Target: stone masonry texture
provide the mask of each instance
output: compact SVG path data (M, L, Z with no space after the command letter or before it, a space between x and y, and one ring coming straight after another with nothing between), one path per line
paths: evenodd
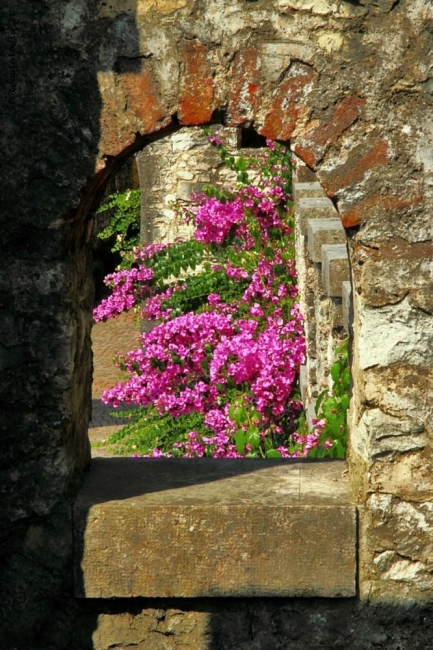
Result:
M432 293L433 126L430 118L433 100L433 4L426 0L282 0L247 2L240 0L109 0L100 3L89 0L5 0L1 6L2 90L2 222L0 292L1 419L1 600L0 647L10 650L93 647L77 640L84 606L72 598L72 548L71 501L90 458L87 427L90 416L92 363L90 339L92 296L90 244L94 214L110 177L128 156L179 128L214 122L233 127L253 125L262 136L290 141L294 152L311 168L335 205L348 235L354 309L352 350L353 394L350 417L349 477L360 509L359 590L363 604L354 604L347 630L340 612L352 604L308 603L297 602L198 606L199 611L213 611L209 648L300 648L305 620L315 620L316 635L308 647L432 648L430 622L421 602L433 602L432 504L433 500L432 365L433 358ZM149 630L159 629L157 640L116 641L117 647L198 647L171 634L178 615L166 604L150 615ZM118 607L125 626L134 614ZM92 612L118 606L94 603ZM113 645L103 639L98 647Z
M305 460L258 463L253 460L183 459L147 461L143 472L143 463L130 459L95 460L74 507L75 551L75 592L77 596L91 598L179 596L183 597L212 596L354 596L356 592L356 544L357 515L344 475L344 460L322 463L319 481L315 464ZM166 552L160 553L162 538ZM256 494L253 487L258 484L261 490ZM323 555L323 546L327 547L326 560Z

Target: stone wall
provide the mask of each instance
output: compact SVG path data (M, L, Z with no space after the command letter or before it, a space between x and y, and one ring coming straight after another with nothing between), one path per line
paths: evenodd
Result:
M92 300L89 247L94 212L107 182L126 157L181 127L222 121L226 126L253 125L261 135L291 143L297 155L312 169L335 206L348 235L353 293L353 396L351 408L350 476L361 510L360 597L390 601L432 600L433 469L432 402L432 271L433 135L430 117L433 89L431 24L433 5L425 0L276 0L272 2L157 0L62 1L6 0L2 6L5 28L0 35L7 56L2 93L3 197L0 350L3 365L1 399L2 445L2 647L27 647L53 618L61 595L69 594L70 533L68 500L90 457L86 430L90 414L90 307ZM59 614L59 628L67 623Z
M229 186L236 183L236 175L221 160L220 154L209 142L201 127L184 127L177 132L147 146L137 157L142 195L141 208L141 236L143 243L156 242L172 242L179 238L185 239L191 236L192 226L185 223L174 208L174 203L179 200L187 207L191 194L201 192L206 184ZM243 148L242 139L243 129L221 126L218 130L219 138L230 153L247 157L251 155L251 148ZM255 158L260 156L260 146L254 149ZM252 180L255 175L250 172Z

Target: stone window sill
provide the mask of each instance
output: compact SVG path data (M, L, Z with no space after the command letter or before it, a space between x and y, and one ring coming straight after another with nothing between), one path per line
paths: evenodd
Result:
M344 461L276 460L155 459L143 460L130 458L94 459L74 508L75 550L75 591L77 597L91 598L164 597L255 597L264 596L293 597L297 596L351 597L356 595L356 558L357 514L344 475Z

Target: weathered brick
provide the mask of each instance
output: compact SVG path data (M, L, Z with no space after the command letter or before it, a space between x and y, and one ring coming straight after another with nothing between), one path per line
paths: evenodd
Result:
M330 170L326 170L320 175L320 179L328 196L334 196L344 188L352 186L364 179L365 175L371 170L380 165L384 165L389 161L388 150L388 145L386 141L382 139L377 139L372 141L369 146L363 143L356 146L350 151L344 164L338 166Z
M376 217L381 214L384 216L411 208L416 205L419 205L422 201L422 197L414 194L407 196L387 194L386 195L378 194L365 197L349 208L340 214L342 223L345 228L349 228L357 226L363 222L372 212Z
M356 121L359 115L360 109L365 103L365 99L354 96L347 96L334 107L327 119L321 120L315 120L309 123L302 135L298 138L294 148L295 153L309 166L313 167L322 159L324 154L331 144L336 143L344 131Z
M260 130L261 134L273 140L288 140L292 135L296 127L299 118L307 112L305 97L310 87L316 82L318 75L311 67L297 63L291 67L289 73L280 84L273 99L270 109L267 114L262 128Z
M139 72L100 73L100 84L102 100L101 131L100 151L104 155L116 156L135 140L137 132L144 133L151 133L168 125L171 120L170 116L166 118L156 89L152 72L147 66L142 66ZM122 120L117 116L122 115Z
M139 74L133 73L123 73L119 75L119 83L123 91L126 106L130 108L131 113L140 121L140 131L144 133L153 132L158 124L164 117L164 110L162 109L151 71L147 68L143 67Z
M181 61L183 65L183 73L181 79L181 83L179 103L179 119L182 125L198 125L208 123L211 119L213 111L214 86L211 67L207 59L207 54L208 50L207 46L197 41L191 41L186 44L181 55Z
M235 57L232 69L232 81L228 98L228 109L227 124L239 124L246 121L252 121L255 116L258 98L260 75L259 71L260 65L259 57L256 49L252 47L246 47L239 52Z

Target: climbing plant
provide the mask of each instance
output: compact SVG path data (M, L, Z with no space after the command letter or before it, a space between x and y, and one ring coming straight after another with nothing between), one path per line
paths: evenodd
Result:
M316 430L305 439L296 432L302 408L298 388L299 365L304 361L305 345L302 319L297 301L291 189L292 163L289 150L269 141L265 160L245 159L230 155L216 133L209 135L210 141L220 152L222 160L235 172L236 182L232 187L206 187L187 204L179 207L184 219L194 224L194 234L191 240L172 244L152 244L144 248L135 248L132 266L106 277L112 293L95 311L95 320L111 318L122 311L134 308L140 310L142 318L155 322L155 327L141 336L140 347L120 357L117 364L131 376L103 394L103 400L117 407L126 402L140 406L135 419L118 437L118 441L140 454L158 456L273 457L303 456L321 443L326 453L333 445Z
M119 253L121 257L120 268L128 268L131 266L133 249L139 245L140 239L140 206L141 202L140 189L127 189L127 190L110 195L106 201L97 209L97 214L101 214L106 213L110 214L109 222L105 228L96 235L100 240L109 240L111 237L114 241L111 250L114 253Z

